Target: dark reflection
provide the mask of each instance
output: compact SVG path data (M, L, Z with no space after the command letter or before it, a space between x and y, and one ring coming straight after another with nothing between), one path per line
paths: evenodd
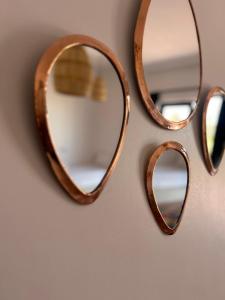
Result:
M206 120L206 127L207 145L209 154L211 158L212 163L215 169L217 169L218 168L221 161L224 150L225 142L225 99L224 95L218 94L213 96L210 100L207 111Z
M173 122L178 122L186 120L195 109L198 97L200 81L200 64L199 45L196 27L190 4L188 0L172 0L168 1L162 0L152 0L148 12L144 31L143 46L143 54L142 52L145 80L148 88L151 94L151 97L157 108L164 118Z
M181 214L185 199L188 181L188 177L187 166L185 161L183 157L178 151L172 150L167 150L159 159L155 167L153 179L153 189L156 203L157 203L160 212L167 226L174 230L179 220Z
M49 74L47 89L47 97L48 125L53 143L61 163L72 180L83 192L89 193L95 190L101 182L106 173L115 152L119 139L123 118L124 111L123 104L123 91L116 71L108 59L98 51L92 48L85 46L75 46L67 49L58 57Z

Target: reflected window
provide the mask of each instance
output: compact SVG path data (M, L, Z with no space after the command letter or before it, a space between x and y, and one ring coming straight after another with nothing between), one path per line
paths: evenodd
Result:
M188 118L196 108L196 104L195 97L197 89L191 87L189 88L169 89L164 91L152 93L151 96L157 108L165 119L166 119L173 122L179 122L184 120Z
M161 112L163 116L167 119L171 121L178 122L183 120L187 118L192 112L192 108L191 103L168 103L170 104L165 104L161 106Z

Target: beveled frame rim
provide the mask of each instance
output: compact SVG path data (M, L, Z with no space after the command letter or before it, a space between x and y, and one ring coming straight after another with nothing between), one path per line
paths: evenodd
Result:
M158 146L150 157L148 162L146 176L146 189L149 202L153 214L156 221L163 233L170 235L175 234L181 222L186 204L189 191L190 183L190 173L189 158L187 153L185 149L182 145L174 141L170 141ZM182 155L186 164L187 170L187 183L186 192L182 208L181 213L177 222L176 227L172 228L167 225L161 213L159 208L154 194L153 183L153 178L156 165L160 157L168 150L172 150L176 151Z
M57 40L45 51L40 60L36 70L34 87L35 107L35 114L37 125L44 147L44 148L52 169L56 176L59 182L64 188L73 200L80 204L90 204L96 201L96 200L102 191L113 172L121 154L124 143L128 123L130 108L130 99L128 83L126 79L125 72L120 62L114 53L105 45L101 42L91 37L82 35L68 35L70 36L63 37ZM94 49L98 51L108 59L118 76L123 94L123 121L121 127L120 135L116 149L106 173L101 182L94 191L85 194L77 185L73 183L62 164L55 150L53 141L52 141L48 126L46 104L47 80L52 67L57 59L64 50L75 46L86 46Z
M225 98L225 91L223 88L216 86L218 87L214 87L209 91L204 105L202 117L202 138L203 152L206 166L208 171L211 176L214 176L218 173L219 169L219 165L217 169L214 166L210 155L208 150L207 141L207 117L208 107L212 97L219 94L224 96ZM224 154L222 154L221 161L222 159Z
M156 107L151 97L151 91L148 87L145 78L144 71L142 54L143 50L143 45L144 31L146 23L147 16L150 6L151 0L141 0L141 2L136 25L134 36L134 51L135 69L136 77L140 94L143 102L148 112L155 122L159 125L165 129L172 130L177 130L185 128L189 124L193 118L195 114L200 100L200 96L202 88L203 67L202 60L202 54L200 36L197 20L192 2L191 0L186 0L189 2L193 17L195 25L199 51L199 76L200 74L199 82L199 86L198 93L196 101L196 107L187 119L177 122L170 121L163 117L162 115Z

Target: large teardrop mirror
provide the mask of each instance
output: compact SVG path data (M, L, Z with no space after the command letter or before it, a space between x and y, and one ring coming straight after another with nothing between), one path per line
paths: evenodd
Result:
M142 0L137 22L135 33L135 62L137 79L142 98L149 113L157 123L163 127L171 130L175 130L183 128L188 124L193 116L197 106L201 85L201 75L202 71L200 42L195 15L191 1L187 0Z
M102 190L119 157L124 137L125 129L128 121L129 103L128 89L123 69L117 59L107 47L93 39L82 36L69 36L58 41L45 52L39 64L36 75L35 84L36 115L38 124L52 168L63 186L76 201L82 204L88 204L93 202Z
M203 134L203 146L205 159L208 170L211 175L215 175L217 172L223 156L225 143L225 92L222 88L216 87L211 89L206 100L203 115L203 122L202 126Z
M147 188L150 205L156 220L164 233L169 234L174 234L177 228L180 223L187 195L189 184L189 172L188 157L186 151L180 144L173 142L169 142L158 147L150 158L147 173Z

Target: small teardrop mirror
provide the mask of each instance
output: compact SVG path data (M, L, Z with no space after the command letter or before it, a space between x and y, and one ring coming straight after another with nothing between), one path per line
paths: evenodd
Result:
M158 223L163 232L170 234L174 234L180 222L186 200L189 183L189 175L188 158L185 150L180 144L173 142L169 142L158 147L150 158L147 173L147 189L151 208Z
M113 53L101 43L91 38L82 36L69 36L58 41L46 51L39 64L36 75L35 84L35 98L37 122L42 136L46 151L52 167L57 177L63 186L76 201L82 204L89 204L96 200L112 172L119 157L123 141L128 118L129 104L128 88L123 69Z
M215 175L217 172L223 156L225 143L225 92L221 87L216 87L211 89L207 97L203 113L202 136L203 134L203 146L205 159L208 170L211 175Z

